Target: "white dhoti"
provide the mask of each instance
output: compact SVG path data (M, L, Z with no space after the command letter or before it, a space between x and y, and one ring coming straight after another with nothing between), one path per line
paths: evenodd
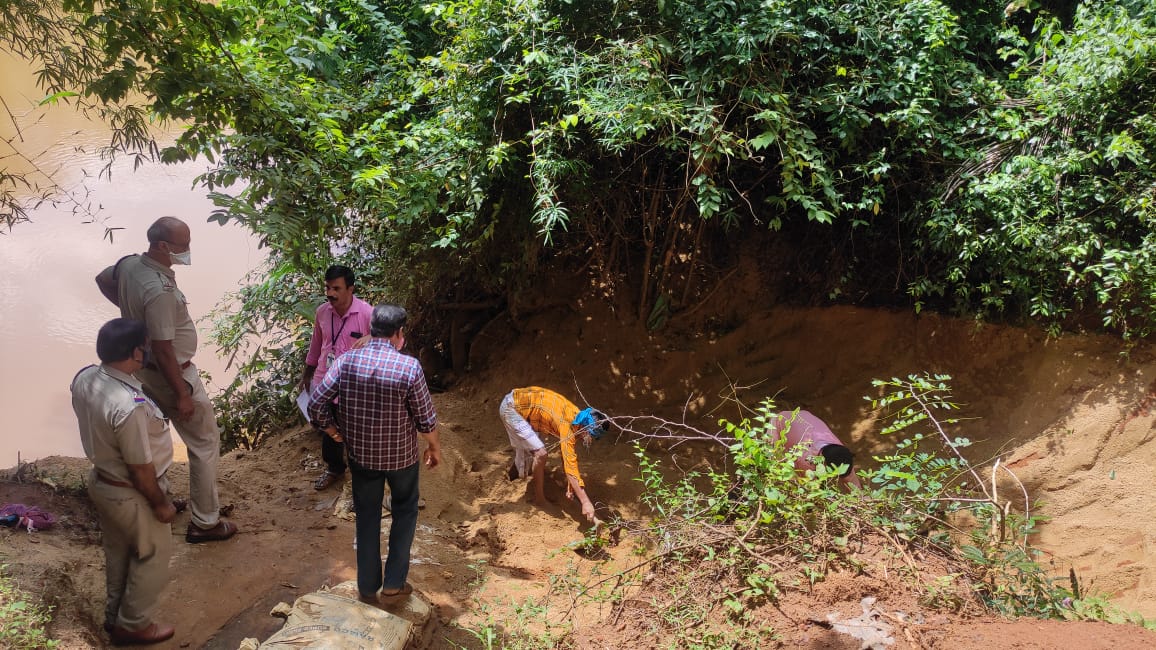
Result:
M515 458L514 462L519 478L525 478L532 473L534 454L545 446L537 434L525 419L515 409L513 401L513 392L506 394L500 405L499 413L508 435L509 441L515 452Z

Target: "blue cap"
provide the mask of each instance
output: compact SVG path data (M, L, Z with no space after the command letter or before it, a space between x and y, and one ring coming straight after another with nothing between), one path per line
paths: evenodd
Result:
M607 428L604 415L591 407L587 407L578 413L572 424L581 428L585 428L594 439L598 439L606 432Z

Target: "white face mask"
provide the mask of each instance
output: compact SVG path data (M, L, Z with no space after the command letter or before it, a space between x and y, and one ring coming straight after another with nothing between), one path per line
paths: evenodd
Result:
M187 250L182 253L176 253L170 252L170 260L173 265L191 265L191 250Z

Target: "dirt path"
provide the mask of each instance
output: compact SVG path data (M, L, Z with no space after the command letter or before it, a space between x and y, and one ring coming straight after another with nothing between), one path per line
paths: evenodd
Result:
M232 518L242 531L229 542L191 545L182 541L187 515L179 516L173 527L176 540L171 584L161 602L158 617L177 626L177 636L156 648L234 648L246 637L264 638L280 627L281 620L267 615L276 602L289 602L309 591L355 578L354 523L333 515L339 485L318 493L310 485L319 471L317 440L304 428L273 437L259 452L234 452L222 457L222 502L237 506ZM493 594L538 592L552 572L564 572L574 553L555 554L562 544L581 539L580 508L567 502L541 511L526 502L525 483L511 484L501 478L506 462L504 435L496 418L478 412L471 402L451 393L436 396L445 450L445 465L422 475L422 493L427 505L421 512L410 580L428 601L436 605L443 625L438 637L469 644L469 635L449 624L476 607L480 585ZM46 577L40 588L63 598L61 628L54 630L66 648L102 647L103 563L95 521L80 499L60 496L45 505L63 515L62 528L32 536L0 529L6 548L3 554L42 566ZM0 500L45 503L44 486L0 484ZM82 460L49 459L39 464L50 473L79 475L85 468ZM188 482L183 463L172 470L173 489L178 495ZM565 502L554 483L547 495ZM68 584L48 584L66 577Z

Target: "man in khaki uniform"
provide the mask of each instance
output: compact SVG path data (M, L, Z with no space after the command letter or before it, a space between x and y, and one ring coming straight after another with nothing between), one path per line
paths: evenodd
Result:
M115 296L123 317L145 321L150 339L152 360L136 373L147 393L173 422L189 452L191 519L186 532L187 542L223 541L236 534L237 526L221 518L217 482L220 447L220 433L213 408L193 361L197 346L197 333L183 293L177 287L173 264L190 264L191 232L186 223L174 217L162 217L148 228L149 249L145 254L124 258L97 276L97 282L106 296Z
M104 626L114 644L148 644L166 640L174 635L174 627L152 620L160 593L169 580L168 564L172 549L171 524L177 512L167 495L166 472L174 459L170 431L157 406L145 396L141 384L131 375L145 364L148 331L143 322L116 318L100 328L96 348L102 365L85 367L74 378L71 387L73 405L85 454L93 465L88 478L88 493L96 508L102 531L102 544L105 556L107 601Z

